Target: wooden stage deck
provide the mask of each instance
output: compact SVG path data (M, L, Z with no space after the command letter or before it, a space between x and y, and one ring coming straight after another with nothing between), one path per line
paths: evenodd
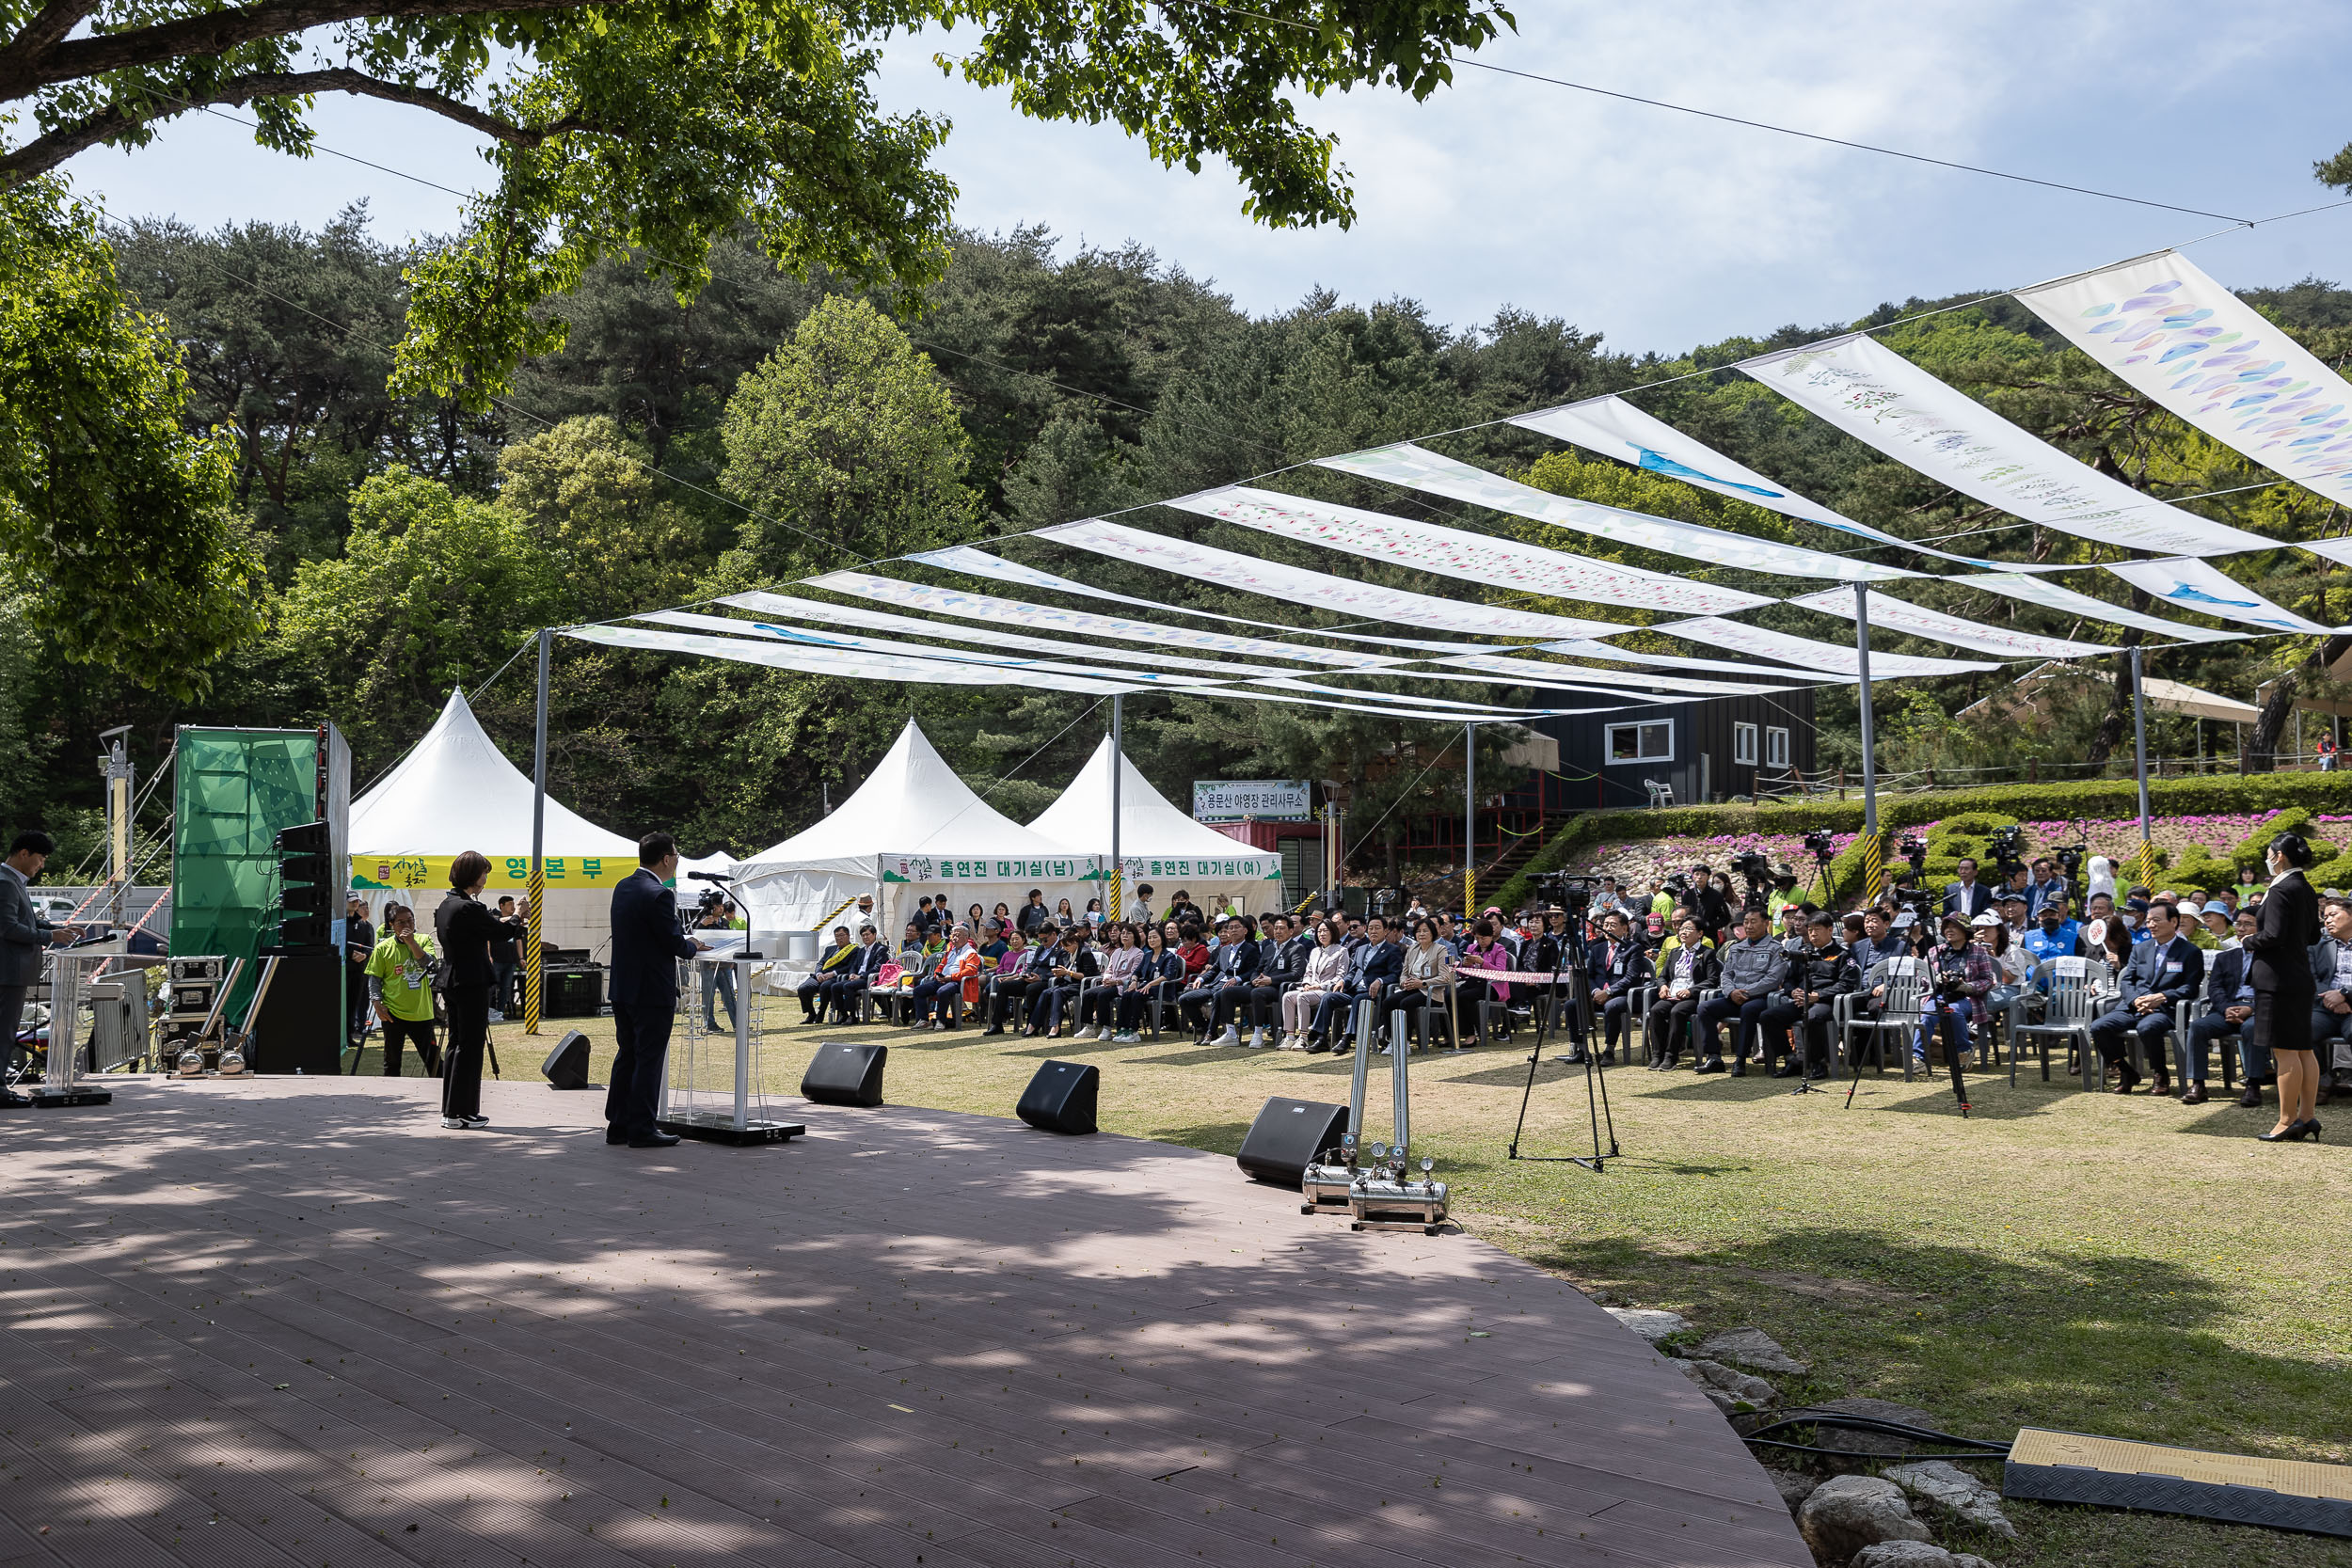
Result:
M1500 1568L1511 1564L1811 1564L1770 1481L1699 1392L1576 1291L1468 1236L1360 1235L1238 1175L1231 1159L1134 1139L1058 1138L994 1118L902 1109L807 1111L808 1138L786 1147L636 1151L603 1144L599 1096L485 1084L493 1132L443 1132L425 1080L126 1082L110 1108L12 1113L0 1122L0 1282L7 1323L0 1395L0 1563L322 1568L464 1564L1176 1568Z

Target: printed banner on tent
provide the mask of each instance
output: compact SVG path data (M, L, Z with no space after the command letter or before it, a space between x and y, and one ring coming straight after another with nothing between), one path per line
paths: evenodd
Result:
M350 888L362 891L430 889L437 895L450 889L450 868L456 856L375 851L350 854ZM639 869L633 856L544 856L545 885L549 888L607 889L613 888ZM530 856L491 856L488 886L497 889L528 889Z
M2167 251L2014 293L2014 297L2135 389L2186 422L2248 457L2333 501L2352 504L2352 387L2276 325L2177 252Z
M1779 485L1613 394L1515 418L1511 421L1605 456L1817 526L1963 564L2008 570L2036 569L1953 554L1865 526Z
M1373 668L1399 662L1395 657L1333 650L1065 610L914 583L864 573L840 571L809 580L806 586L977 621L1043 627L1076 635L1146 643L1155 646L1176 645L1260 657L1278 657L1338 668Z
M1543 491L1406 442L1318 460L1319 466L1543 522L1574 532L1601 537L1708 563L1783 576L1840 580L1883 580L1922 576L1908 568L1881 565L1735 532L1657 517Z
M1552 637L1606 635L1621 628L1617 623L1504 609L1399 590L1255 558L1100 519L1090 519L1041 531L1039 537L1116 559L1137 562L1194 580L1210 581L1284 601L1434 629L1499 636Z
M1130 887L1139 879L1246 879L1279 881L1282 876L1279 856L1244 854L1232 857L1199 856L1121 857L1121 863Z
M1786 661L1801 663L1852 678L1860 676L1860 661L1857 650L1851 645L1826 643L1715 617L1701 617L1661 625L1648 629L1704 643ZM1907 676L1949 674L1999 668L1992 663L1885 654L1871 651L1872 680Z
M1163 503L1280 536L1463 580L1581 601L1630 606L1661 611L1725 612L1775 602L1769 597L1602 562L1520 542L1245 486L1232 486Z
M1983 625L1873 592L1868 594L1868 613L1872 627L1903 632L1957 646L2008 657L2064 658L2084 657L2114 652L2112 647L2017 631ZM1851 591L1833 590L1788 601L1793 604L1850 621L1855 619L1854 597Z
M1162 612L1261 627L1289 636L1313 637L1448 653L1469 651L1477 645L1416 640L1269 623L1112 593L1044 571L1005 561L967 546L912 556L907 559L940 567L1037 588L1136 606Z
M880 857L880 880L888 883L925 884L951 883L1054 882L1061 883L1107 880L1104 857L1010 857L980 855L961 857L944 854L885 854Z
M1310 782L1303 780L1194 781L1191 817L1202 823L1232 822L1252 817L1266 820L1311 820L1313 816Z
M2316 634L2331 629L2285 610L2239 584L2204 561L2177 559L2104 563L2105 570L2172 605L2269 630Z
M1869 337L1858 334L1741 362L1738 369L1821 419L1933 480L2023 519L2105 543L2169 555L2202 555L2278 547L2274 542L2157 502L2075 460L1939 380Z
M2114 605L2063 586L2048 578L2015 573L1953 577L1945 581L2028 602L2084 618L2153 632L2176 641L2201 642L2244 639L2248 634L2189 626Z

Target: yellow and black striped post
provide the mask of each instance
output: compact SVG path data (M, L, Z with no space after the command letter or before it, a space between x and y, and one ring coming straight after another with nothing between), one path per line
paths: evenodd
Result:
M534 1036L539 1033L543 1002L543 965L541 942L544 882L541 863L535 856L532 863L527 887L529 904L527 928L528 946L525 970L524 1033Z
M1877 904L1884 890L1884 854L1882 841L1875 831L1866 831L1858 841L1863 859L1865 877L1866 906Z

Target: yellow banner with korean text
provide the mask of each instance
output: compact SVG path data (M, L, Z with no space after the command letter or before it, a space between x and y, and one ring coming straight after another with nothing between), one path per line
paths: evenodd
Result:
M358 891L447 889L453 855L424 855L387 852L354 852L350 857L351 889ZM635 857L626 856L548 856L543 861L547 889L611 889L637 870ZM530 856L526 855L491 856L490 889L523 892L529 888Z

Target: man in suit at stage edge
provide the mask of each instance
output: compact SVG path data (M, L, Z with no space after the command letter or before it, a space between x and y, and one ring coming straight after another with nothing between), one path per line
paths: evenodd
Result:
M606 1107L608 1143L639 1148L668 1147L679 1140L655 1126L656 1107L678 993L676 960L691 958L706 946L681 933L675 895L666 884L675 875L680 857L673 836L656 832L640 841L640 868L614 888L611 912L611 993L617 1046Z

